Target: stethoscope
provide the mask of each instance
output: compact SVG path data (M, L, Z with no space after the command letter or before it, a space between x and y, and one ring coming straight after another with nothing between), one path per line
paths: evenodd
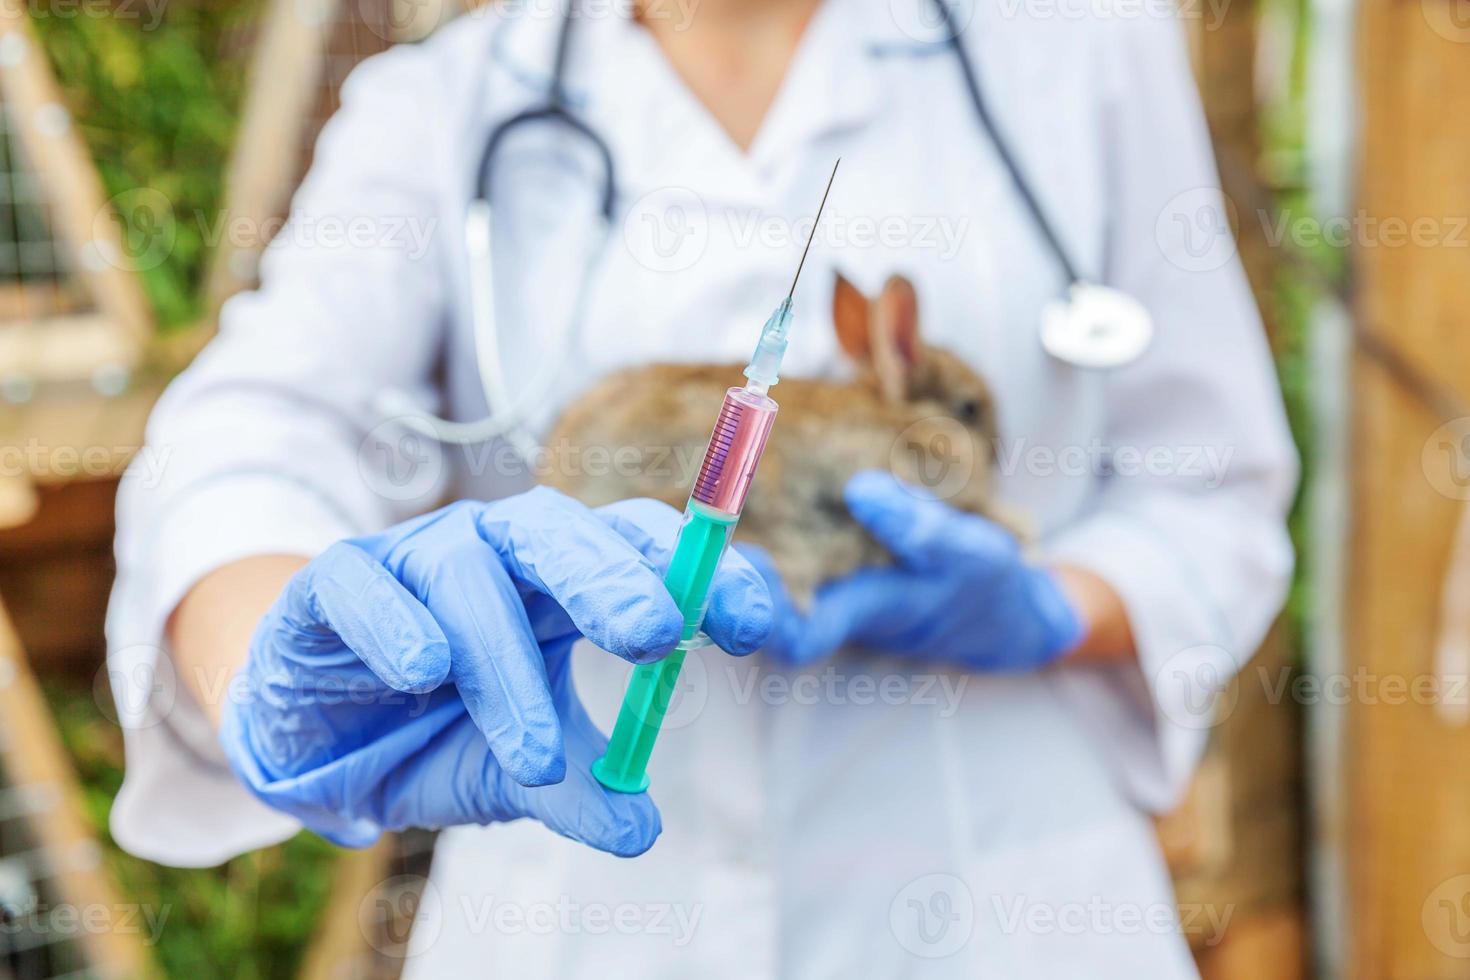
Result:
M425 412L403 392L388 390L377 399L377 410L419 433L444 443L477 444L500 436L525 457L539 447L525 426L540 402L538 393L549 390L581 323L591 275L602 248L589 248L580 288L570 316L557 333L519 400L509 398L500 352L491 257L493 214L490 199L490 179L496 154L514 131L544 122L558 124L594 149L603 174L596 240L601 246L611 237L615 198L615 163L608 144L569 109L564 82L576 0L570 0L560 27L546 102L505 119L489 133L476 173L475 195L468 206L464 231L475 356L489 416L477 422L454 422ZM945 28L946 41L959 63L965 87L978 120L1014 184L1029 215L1069 285L1065 294L1047 303L1041 314L1040 338L1044 349L1059 362L1086 369L1115 369L1133 362L1145 352L1153 336L1153 321L1143 304L1123 291L1088 281L1081 275L989 111L948 0L931 0Z

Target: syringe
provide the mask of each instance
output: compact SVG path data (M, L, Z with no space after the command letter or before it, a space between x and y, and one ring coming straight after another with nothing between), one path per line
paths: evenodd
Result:
M708 604L710 587L721 558L732 537L779 406L766 392L778 382L778 372L787 347L794 292L841 159L834 165L789 292L765 323L756 349L745 371L747 385L728 389L688 503L664 581L685 619L681 642L660 661L635 667L605 754L593 763L592 772L602 785L617 792L638 793L648 788L646 767L688 651L710 644L700 629Z

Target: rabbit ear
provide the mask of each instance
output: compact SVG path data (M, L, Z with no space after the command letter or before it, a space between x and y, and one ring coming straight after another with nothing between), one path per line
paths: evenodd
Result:
M920 353L916 289L909 280L901 276L893 276L888 279L878 299L873 305L873 319L871 332L872 362L884 395L889 401L900 402L906 399Z
M835 331L840 347L854 361L862 363L869 359L871 350L870 331L870 305L868 299L848 280L837 272L833 298L833 319Z

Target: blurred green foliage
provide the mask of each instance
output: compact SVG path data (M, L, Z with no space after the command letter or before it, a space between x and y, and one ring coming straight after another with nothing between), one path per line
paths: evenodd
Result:
M201 286L207 257L206 238L223 206L225 173L248 75L249 49L240 41L263 7L261 0L29 0L32 18L58 75L68 105L99 168L108 197L139 188L155 189L171 204L177 237L166 259L141 271L145 288L164 327L188 323L202 312ZM150 229L130 227L141 216L123 209L129 232L146 234Z
M104 847L106 865L128 900L168 911L154 955L170 978L230 977L239 980L261 980L295 975L327 901L338 848L306 832L279 846L247 854L213 869L179 869L160 866L124 853L112 842L107 817L122 780L121 730L98 711L90 688L50 683L45 692L82 782L87 815Z
M1277 365L1290 424L1302 463L1301 485L1288 522L1298 559L1284 617L1293 639L1292 649L1300 659L1309 650L1315 579L1310 542L1309 490L1317 476L1315 437L1317 422L1313 406L1312 331L1323 306L1347 274L1347 251L1322 241L1313 246L1284 242L1270 294L1277 331L1276 344ZM1281 88L1262 107L1261 118L1264 176L1270 186L1276 215L1313 216L1311 189L1313 177L1307 157L1308 71L1312 49L1312 5L1309 0L1262 0L1263 12L1287 38L1277 49L1284 60Z

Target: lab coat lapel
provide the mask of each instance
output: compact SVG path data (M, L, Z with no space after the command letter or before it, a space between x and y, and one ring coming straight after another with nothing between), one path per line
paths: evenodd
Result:
M630 206L647 195L678 189L691 193L707 207L730 206L747 207L759 205L763 191L732 143L671 67L656 43L642 26L626 18L608 18L589 26L582 70L599 78L597 89L587 91L586 119L608 142L617 164L618 218L627 215Z
M750 151L751 162L760 172L774 173L804 145L868 123L883 105L877 74L867 69L866 40L872 30L872 8L859 0L825 0L815 13L800 42L794 59Z
M881 106L881 93L872 72L861 70L871 18L861 0L824 0L804 33L791 64L749 153L742 153L687 87L645 29L628 19L607 17L584 31L586 57L602 61L601 71L591 59L583 67L584 74L596 73L602 84L588 94L587 117L609 141L618 162L621 206L649 193L675 187L689 190L708 206L761 207L784 178L790 158L806 143L867 122Z

